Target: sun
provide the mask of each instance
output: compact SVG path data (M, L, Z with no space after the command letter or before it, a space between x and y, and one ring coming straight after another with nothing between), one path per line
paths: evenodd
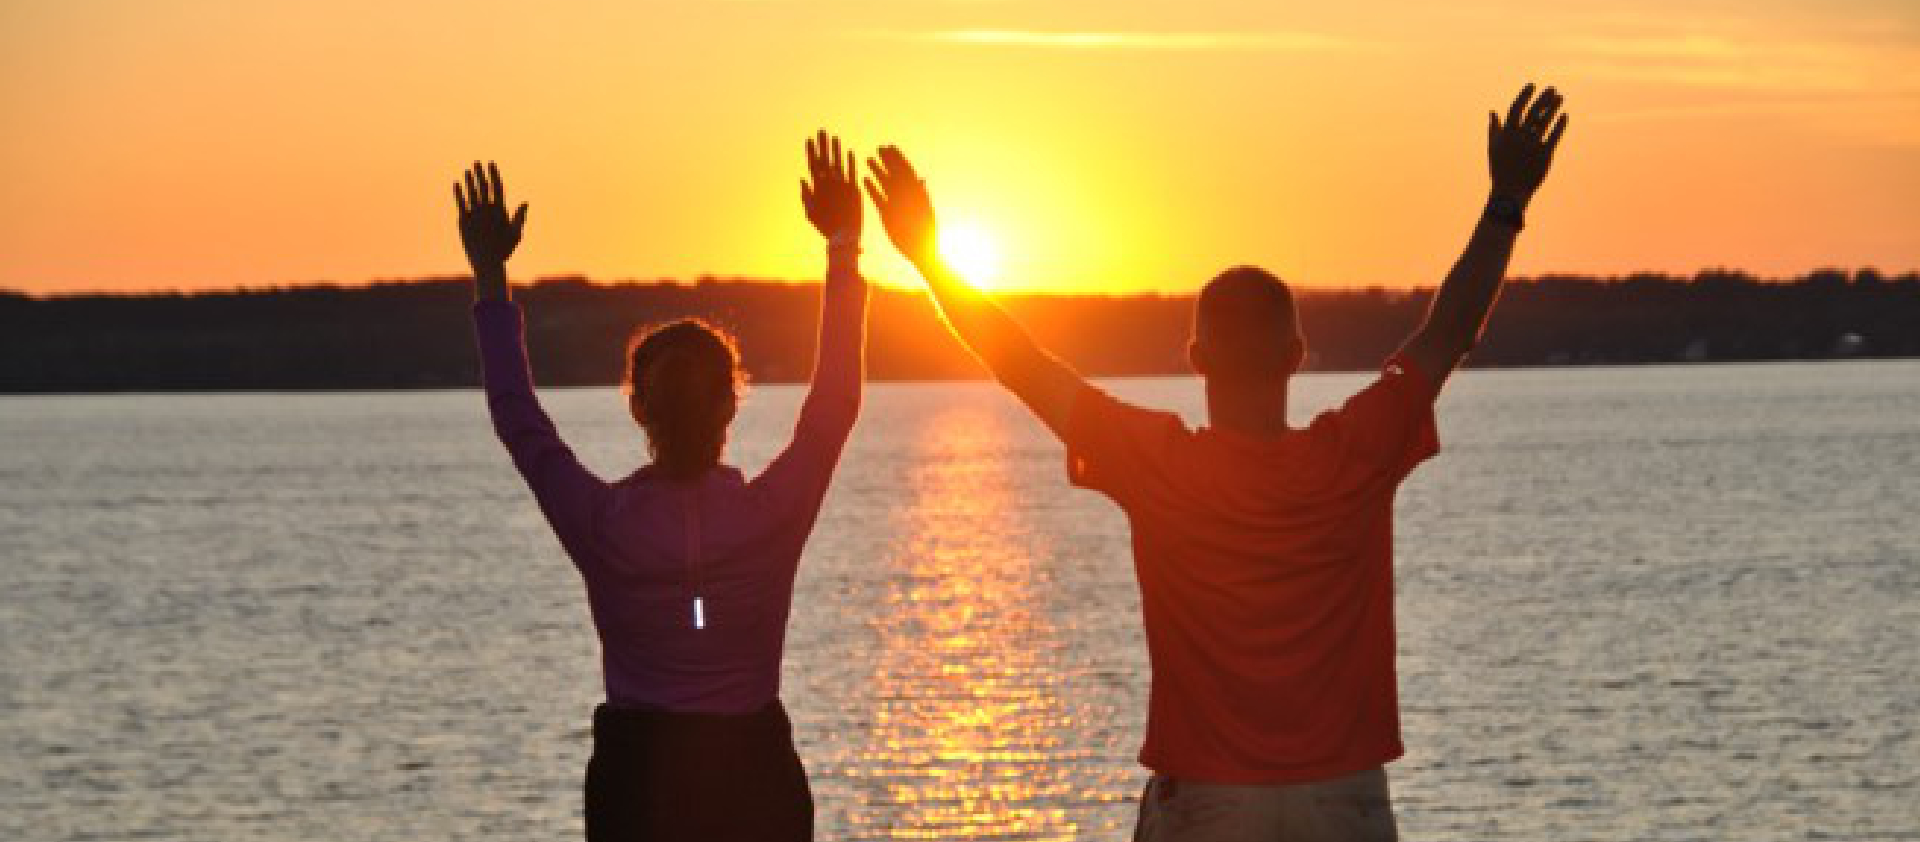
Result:
M985 288L994 286L999 279L1001 254L997 242L990 232L977 225L963 222L943 225L938 232L940 254L960 276L974 285Z

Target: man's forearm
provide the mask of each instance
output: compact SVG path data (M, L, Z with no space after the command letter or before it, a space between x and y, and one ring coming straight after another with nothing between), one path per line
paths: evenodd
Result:
M1450 333L1458 334L1460 343L1469 348L1477 340L1502 287L1519 231L1513 224L1484 215L1478 221L1467 246L1437 293L1429 320Z
M1482 213L1465 249L1437 291L1421 331L1426 341L1455 356L1465 354L1477 341L1501 289L1520 229L1512 221L1499 219L1492 214Z
M1020 358L1042 354L1024 329L997 304L961 279L936 258L927 258L914 261L926 282L943 316L964 344L1000 379L1005 380L1010 369L1016 367Z
M1066 436L1072 400L1083 382L1077 373L1038 345L1022 326L993 301L968 285L936 259L913 261L926 280L944 318L966 346L986 365L995 378L1025 403L1056 435Z

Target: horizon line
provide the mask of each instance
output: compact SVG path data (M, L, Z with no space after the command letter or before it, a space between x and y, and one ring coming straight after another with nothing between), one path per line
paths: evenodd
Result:
M82 298L151 298L283 293L316 290L363 290L395 286L470 283L470 275L379 276L356 281L306 280L204 288L84 289L36 292L0 284L0 296L43 301ZM1618 282L1649 276L1692 282L1705 276L1730 275L1765 284L1787 284L1805 281L1815 275L1836 273L1852 277L1868 271L1893 281L1920 280L1920 267L1893 271L1874 266L1829 265L1787 275L1763 275L1747 270L1723 266L1704 267L1687 272L1646 269L1619 273L1594 273L1556 270L1506 277L1505 283L1533 283L1554 279ZM597 279L579 271L540 274L513 284L520 288L565 284L583 284L594 287L698 287L713 284L754 284L784 286L816 286L821 280L705 273L689 278L631 278ZM985 287L982 291L995 298L1186 298L1197 294L1197 290L1171 291L1161 288L1138 288L1121 291L1079 290L1039 287L1000 289ZM1411 292L1437 288L1438 282L1419 284L1362 283L1324 284L1293 282L1289 285L1304 294L1378 291ZM925 295L924 283L869 278L871 285Z

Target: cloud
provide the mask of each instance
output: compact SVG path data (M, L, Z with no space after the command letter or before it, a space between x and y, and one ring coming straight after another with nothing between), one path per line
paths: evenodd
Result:
M1581 37L1562 39L1560 48L1575 58L1569 68L1583 75L1635 82L1788 94L1825 94L1915 91L1910 69L1920 66L1920 52L1905 45L1887 45L1804 38L1736 38L1700 33Z
M1260 50L1305 51L1349 48L1356 44L1348 39L1318 33L1270 31L1264 32L1168 32L1056 31L983 29L966 29L910 34L903 37L966 45L1074 49L1197 50Z
M1571 51L1617 58L1642 59L1646 58L1665 59L1719 60L1744 58L1749 52L1740 45L1722 36L1703 34L1614 37L1581 36L1563 39L1562 47Z

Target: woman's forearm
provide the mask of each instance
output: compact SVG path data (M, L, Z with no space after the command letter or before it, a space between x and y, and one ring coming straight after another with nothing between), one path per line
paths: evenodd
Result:
M864 376L864 350L866 311L868 292L866 281L859 275L857 247L829 247L826 276L823 288L818 344L809 400L857 408Z

